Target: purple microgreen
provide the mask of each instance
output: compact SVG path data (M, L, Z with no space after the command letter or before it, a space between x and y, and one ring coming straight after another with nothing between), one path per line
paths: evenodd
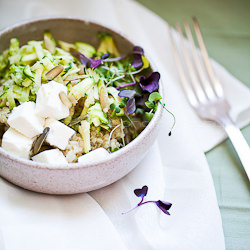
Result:
M150 203L154 203L159 207L161 211L168 215L170 215L171 214L167 211L171 208L172 204L171 203L159 200L157 201L147 201L143 202L144 198L147 194L148 188L147 186L144 186L140 189L135 189L134 192L137 197L141 197L142 200L133 208L121 214L126 214L130 212L140 206L144 204Z
M142 67L143 65L142 58L141 60L141 55L135 54L134 56L134 60L131 65L132 66L136 69L138 69Z
M105 60L106 59L109 57L109 53L105 53L107 54L103 54L101 57L101 59Z
M94 69L100 65L102 61L102 59L93 59L89 58L90 67L91 69L94 68Z
M70 51L71 55L78 59L84 66L86 66L88 61L87 58L88 57L86 57L81 53L78 51L74 49L70 49Z
M144 52L142 48L138 46L136 46L133 48L133 52L134 60L131 65L132 66L136 69L141 68L143 65L142 56L144 56Z
M94 69L100 65L103 59L99 58L95 59L89 58L83 54L78 51L74 49L71 49L70 51L72 55L76 58L85 66L92 68L94 68Z
M124 84L121 85L116 87L116 89L119 89L127 87L132 86L136 84L136 82L133 82Z
M134 46L133 50L133 54L138 54L144 56L144 52L143 48L142 48L139 46Z
M166 214L169 215L171 214L167 211L171 208L172 204L171 203L159 200L154 203Z
M137 95L136 91L132 89L125 89L121 90L118 94L118 96L128 98L127 104L126 108L127 106L127 112L131 114L135 112L136 108L135 101L134 97Z
M146 196L148 191L148 187L146 185L144 186L140 189L135 189L134 192L137 197L141 197L142 199L143 200L145 196Z
M151 93L159 88L159 82L160 76L159 72L152 72L152 73L147 76L149 77L141 76L140 78L139 85L141 86L142 90L146 91L150 93Z
M136 91L132 89L125 89L121 90L118 94L118 96L123 97L127 97L125 98L131 99L135 97L136 93Z
M131 100L130 98L127 102L126 108L127 108L128 113L133 114L136 110L135 100L133 97Z

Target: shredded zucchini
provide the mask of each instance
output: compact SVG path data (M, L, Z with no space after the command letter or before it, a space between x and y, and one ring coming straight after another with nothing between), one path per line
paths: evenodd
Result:
M79 132L81 135L83 140L84 146L83 144L84 152L84 153L88 153L91 149L90 138L90 123L87 121L85 120L81 122L81 126L79 126Z
M108 121L107 116L102 110L100 103L96 102L94 105L89 108L87 113L88 115L87 121L91 124L93 123L96 128L102 124L108 124Z
M42 85L47 83L52 79L57 82L62 84L67 87L67 96L72 105L70 108L70 115L61 121L68 125L72 120L77 122L70 126L78 132L79 132L84 142L84 153L88 153L91 149L90 136L91 127L99 132L106 130L111 132L118 120L133 124L133 117L126 112L126 104L127 98L118 96L120 86L136 81L138 86L139 76L131 65L132 61L131 57L117 60L120 55L113 38L110 34L103 33L99 36L100 40L100 44L97 49L91 45L82 41L78 41L71 43L64 41L56 41L53 37L50 31L45 31L43 35L43 41L30 41L26 44L20 47L19 39L11 38L9 48L4 51L0 54L0 108L6 108L10 111L15 107L27 101L36 101L36 95ZM47 73L56 67L58 68L58 65L62 66L60 72L51 77ZM143 65L142 69L150 67L146 58L142 55ZM82 60L74 55L74 50L89 62ZM91 66L93 61L98 61L98 66ZM102 56L109 53L108 61L104 59L108 55Z

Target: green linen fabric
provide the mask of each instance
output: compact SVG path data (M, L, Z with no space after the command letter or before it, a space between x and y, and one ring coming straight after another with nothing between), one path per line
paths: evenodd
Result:
M137 1L157 14L173 26L177 22L181 22L185 19L191 20L191 16L196 16L200 24L209 55L222 65L237 78L250 88L250 17L249 13L250 7L250 0L174 0L137 0ZM238 159L229 140L227 140L206 154L213 178L219 205L222 217L226 246L227 250L250 250L250 184ZM245 137L250 146L250 125L242 130Z

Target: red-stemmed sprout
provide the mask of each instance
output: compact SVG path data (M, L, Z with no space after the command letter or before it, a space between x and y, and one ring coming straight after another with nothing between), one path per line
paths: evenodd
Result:
M109 55L110 54L105 54L100 58L95 59L91 58L88 57L78 51L74 49L71 49L70 52L73 56L79 60L83 65L92 69L94 69L98 67L104 59L105 60Z
M148 190L148 187L146 186L144 186L140 189L135 189L134 192L136 196L141 198L141 201L135 207L131 209L126 212L125 212L121 214L126 214L132 211L138 207L144 204L149 203L153 203L157 205L161 210L163 212L168 215L170 215L171 214L167 211L171 208L172 204L171 203L159 200L157 201L145 201L144 203L144 198L147 194Z

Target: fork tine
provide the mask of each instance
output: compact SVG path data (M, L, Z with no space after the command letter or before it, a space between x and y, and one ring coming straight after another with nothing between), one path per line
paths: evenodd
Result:
M216 94L215 93L208 79L205 75L204 70L201 65L200 61L198 57L198 53L195 47L194 41L189 24L185 19L184 24L184 26L186 33L188 39L190 43L195 66L196 66L196 70L199 77L200 82L206 94L209 99L214 99Z
M169 35L170 39L174 54L174 56L179 73L179 75L181 79L181 83L185 93L189 101L192 106L197 106L198 103L197 100L196 96L194 94L190 84L188 82L185 76L184 70L176 47L172 33L171 27L168 23L168 27Z
M193 22L194 28L196 35L201 51L204 63L206 67L207 72L211 83L218 97L223 97L223 90L221 85L215 76L212 68L210 62L207 51L205 45L200 29L198 22L195 16L192 18Z
M207 99L205 94L201 86L197 77L197 75L193 68L192 63L188 54L188 52L184 43L184 39L183 36L182 31L179 24L177 22L176 27L176 28L180 36L182 51L184 58L188 71L193 89L194 90L196 95L200 102L204 103L206 100Z

